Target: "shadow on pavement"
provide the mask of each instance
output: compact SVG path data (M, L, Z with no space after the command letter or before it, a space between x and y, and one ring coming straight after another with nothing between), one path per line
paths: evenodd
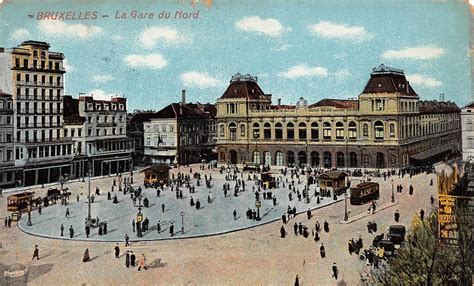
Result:
M162 259L155 259L155 260L151 262L151 263L147 265L150 268L161 268L166 267L167 263L161 263Z

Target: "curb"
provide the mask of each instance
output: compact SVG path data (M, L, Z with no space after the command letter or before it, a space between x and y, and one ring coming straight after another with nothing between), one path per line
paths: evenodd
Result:
M344 224L348 224L354 222L371 215L370 213L364 212L351 217L348 221L339 221L339 223ZM375 210L374 214L391 207L399 204L399 202L391 203L390 201L390 203L385 205L381 207L376 211Z
M227 234L231 233L250 229L265 225L281 220L281 218L277 218L272 220L255 225L245 227L231 230L213 233L205 234L183 237L173 237L150 239L130 239L129 242L144 242L163 241L180 240L202 238L209 237ZM109 243L113 242L115 243L120 242L124 242L124 239L118 240L107 240L85 239L75 239L61 238L59 237L33 233L26 230L20 228L18 221L17 226L20 231L24 233L29 235L43 238L67 241L92 242L96 242ZM331 205L335 204L344 200L344 198L339 198L336 200L332 200L327 204L317 207L309 209L312 211L324 208ZM306 213L306 210L295 213L298 215Z

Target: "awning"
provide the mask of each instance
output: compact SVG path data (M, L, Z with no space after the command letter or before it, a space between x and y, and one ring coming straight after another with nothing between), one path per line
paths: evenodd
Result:
M434 148L427 150L421 152L413 155L409 158L419 161L423 161L434 157L439 155L443 155L446 153L455 149L455 147L450 145L446 145L448 146L438 146Z

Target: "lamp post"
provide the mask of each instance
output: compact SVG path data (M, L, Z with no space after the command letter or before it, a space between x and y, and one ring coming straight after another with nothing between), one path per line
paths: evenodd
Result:
M186 213L182 212L180 214L182 218L182 222L181 233L184 234L184 218L185 214Z
M349 166L348 161L349 157L348 154L349 156L348 151L348 138L347 135L345 141L346 145L345 143L346 147L345 145L346 149L345 160L346 168L346 172L348 172L348 164Z
M257 147L258 141L257 142L258 136L258 132L256 131L254 131L253 135L255 142L255 150L254 156L256 153L258 148L257 149L258 145ZM255 156L254 157L254 163L257 164L255 157ZM258 164L260 163L259 161Z
M260 200L256 200L255 205L257 209L257 215L256 220L259 221L260 221L261 218L260 217L259 209L261 206L261 202Z
M344 221L346 222L348 221L348 217L347 202L347 189L344 194L344 200L345 204L344 207L345 205L344 212L345 212L344 215Z
M307 137L305 141L306 155L306 190L305 188L306 194L306 203L310 203L309 183L309 171L308 154L308 141Z
M89 164L88 181L88 208L87 223L91 222L92 218L91 217L91 188L90 184L91 174L91 167Z
M137 233L137 237L142 237L142 232L141 223L143 219L143 214L141 212L141 207L139 207L138 210L138 212L136 216L136 225Z
M394 190L394 181L392 178L391 183L392 186L391 191L391 202L394 203L395 203Z

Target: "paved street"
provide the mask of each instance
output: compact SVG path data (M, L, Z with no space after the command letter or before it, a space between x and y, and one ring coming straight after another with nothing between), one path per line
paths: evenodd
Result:
M294 281L295 275L299 275L301 285L334 285L337 281L331 277L331 264L336 261L340 272L339 280L353 285L359 283L359 273L365 264L354 255L350 256L347 250L347 240L362 235L365 247L371 243L375 234L368 234L366 226L368 221L375 220L379 226L379 233L387 229L389 225L394 224L393 214L398 208L401 215L401 223L408 226L413 216L422 208L426 211L430 209L430 195L435 193L436 181L434 173L402 178L394 177L394 185L401 183L404 187L403 193L395 193L398 205L386 209L348 224L340 224L344 214L344 202L338 202L330 206L313 211L312 219L308 220L305 214L301 214L291 221L287 228L288 236L282 240L279 231L281 224L280 220L257 227L220 235L193 239L134 242L128 249L132 250L139 256L142 252L147 258L148 270L139 272L134 269L126 269L124 255L118 259L114 258L113 251L115 243L49 239L25 234L15 226L10 229L1 227L0 271L13 263L21 263L29 268L28 285L105 285L132 284L147 285L151 284L222 285L291 285ZM302 222L312 230L317 219L321 223L326 219L330 225L330 233L321 232L321 240L317 243L311 239L293 235L291 225L295 222ZM372 178L380 183L381 195L378 206L390 203L391 189L391 182L382 178ZM110 187L112 178L100 178L92 180L91 185L106 190ZM82 183L66 185L72 192L72 199L79 192L84 192L87 185ZM354 206L348 204L351 217L366 212L368 205ZM31 261L35 243L39 246L41 260ZM6 217L6 195L0 201L0 215ZM83 264L82 258L85 248L89 249L92 261ZM44 215L55 208L60 209L57 220L63 220L62 206L58 206L44 209ZM326 249L326 259L321 259L318 249L323 242ZM408 195L408 185L413 184L415 190L413 196ZM59 225L54 229L45 232L59 233ZM232 220L231 208L224 214ZM429 186L430 178L434 178L435 186ZM130 200L123 199L123 204L132 204ZM122 256L124 252L124 244L120 242ZM132 215L124 210L124 216ZM140 177L136 176L136 182L141 181ZM71 208L71 217L75 215ZM36 218L33 214L33 224Z

